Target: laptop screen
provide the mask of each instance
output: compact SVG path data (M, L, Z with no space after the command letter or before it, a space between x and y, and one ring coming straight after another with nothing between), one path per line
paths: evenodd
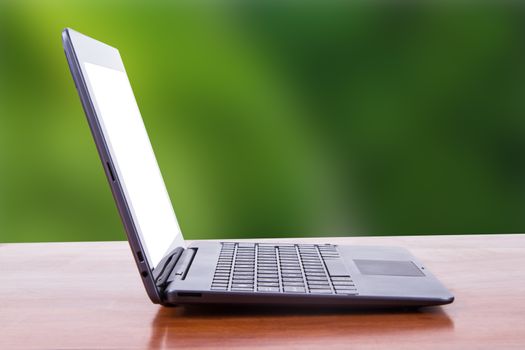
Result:
M95 106L97 117L112 159L115 172L121 186L136 229L150 265L154 268L168 251L176 247L184 244L181 232L167 191L129 81L125 72L90 63L83 63L89 91Z

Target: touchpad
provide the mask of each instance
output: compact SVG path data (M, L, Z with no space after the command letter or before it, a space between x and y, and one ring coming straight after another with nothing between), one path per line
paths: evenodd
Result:
M425 276L421 270L411 261L404 261L382 260L374 260L356 259L352 261L354 261L360 272L364 275L377 275L400 276Z

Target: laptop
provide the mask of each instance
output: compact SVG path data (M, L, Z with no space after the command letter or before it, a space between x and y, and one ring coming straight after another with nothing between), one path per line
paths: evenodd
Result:
M453 296L430 272L425 266L405 249L398 247L324 244L293 244L271 243L267 241L241 242L206 240L196 241L188 245L184 240L120 55L117 49L66 27L62 33L63 45L68 63L101 160L123 223L134 258L147 293L153 303L165 305L206 304L331 305L357 307L414 307L448 304L454 300Z

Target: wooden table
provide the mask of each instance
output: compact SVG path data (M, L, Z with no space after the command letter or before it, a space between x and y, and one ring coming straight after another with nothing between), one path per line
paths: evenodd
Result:
M340 244L389 244L407 247L427 265L457 297L452 305L409 311L348 311L321 309L311 310L259 307L185 307L167 308L152 304L146 295L126 242L22 244L0 244L0 349L36 348L61 349L107 348L114 349L171 348L322 348L326 349L341 348L375 349L382 348L418 349L525 348L525 235L366 237L308 239L298 240L307 243L331 241Z

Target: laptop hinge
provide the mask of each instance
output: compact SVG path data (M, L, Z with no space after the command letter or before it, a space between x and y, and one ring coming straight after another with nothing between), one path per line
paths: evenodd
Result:
M181 247L179 247L174 250L172 254L169 254L173 257L171 259L167 259L164 265L164 269L156 279L156 284L158 288L162 291L169 283L176 279L185 279L187 273L193 261L193 259L196 253L196 248L190 248L184 249Z
M165 286L172 271L179 260L185 249L182 247L178 247L173 250L161 260L153 272L153 276L155 280L155 284L161 289Z

